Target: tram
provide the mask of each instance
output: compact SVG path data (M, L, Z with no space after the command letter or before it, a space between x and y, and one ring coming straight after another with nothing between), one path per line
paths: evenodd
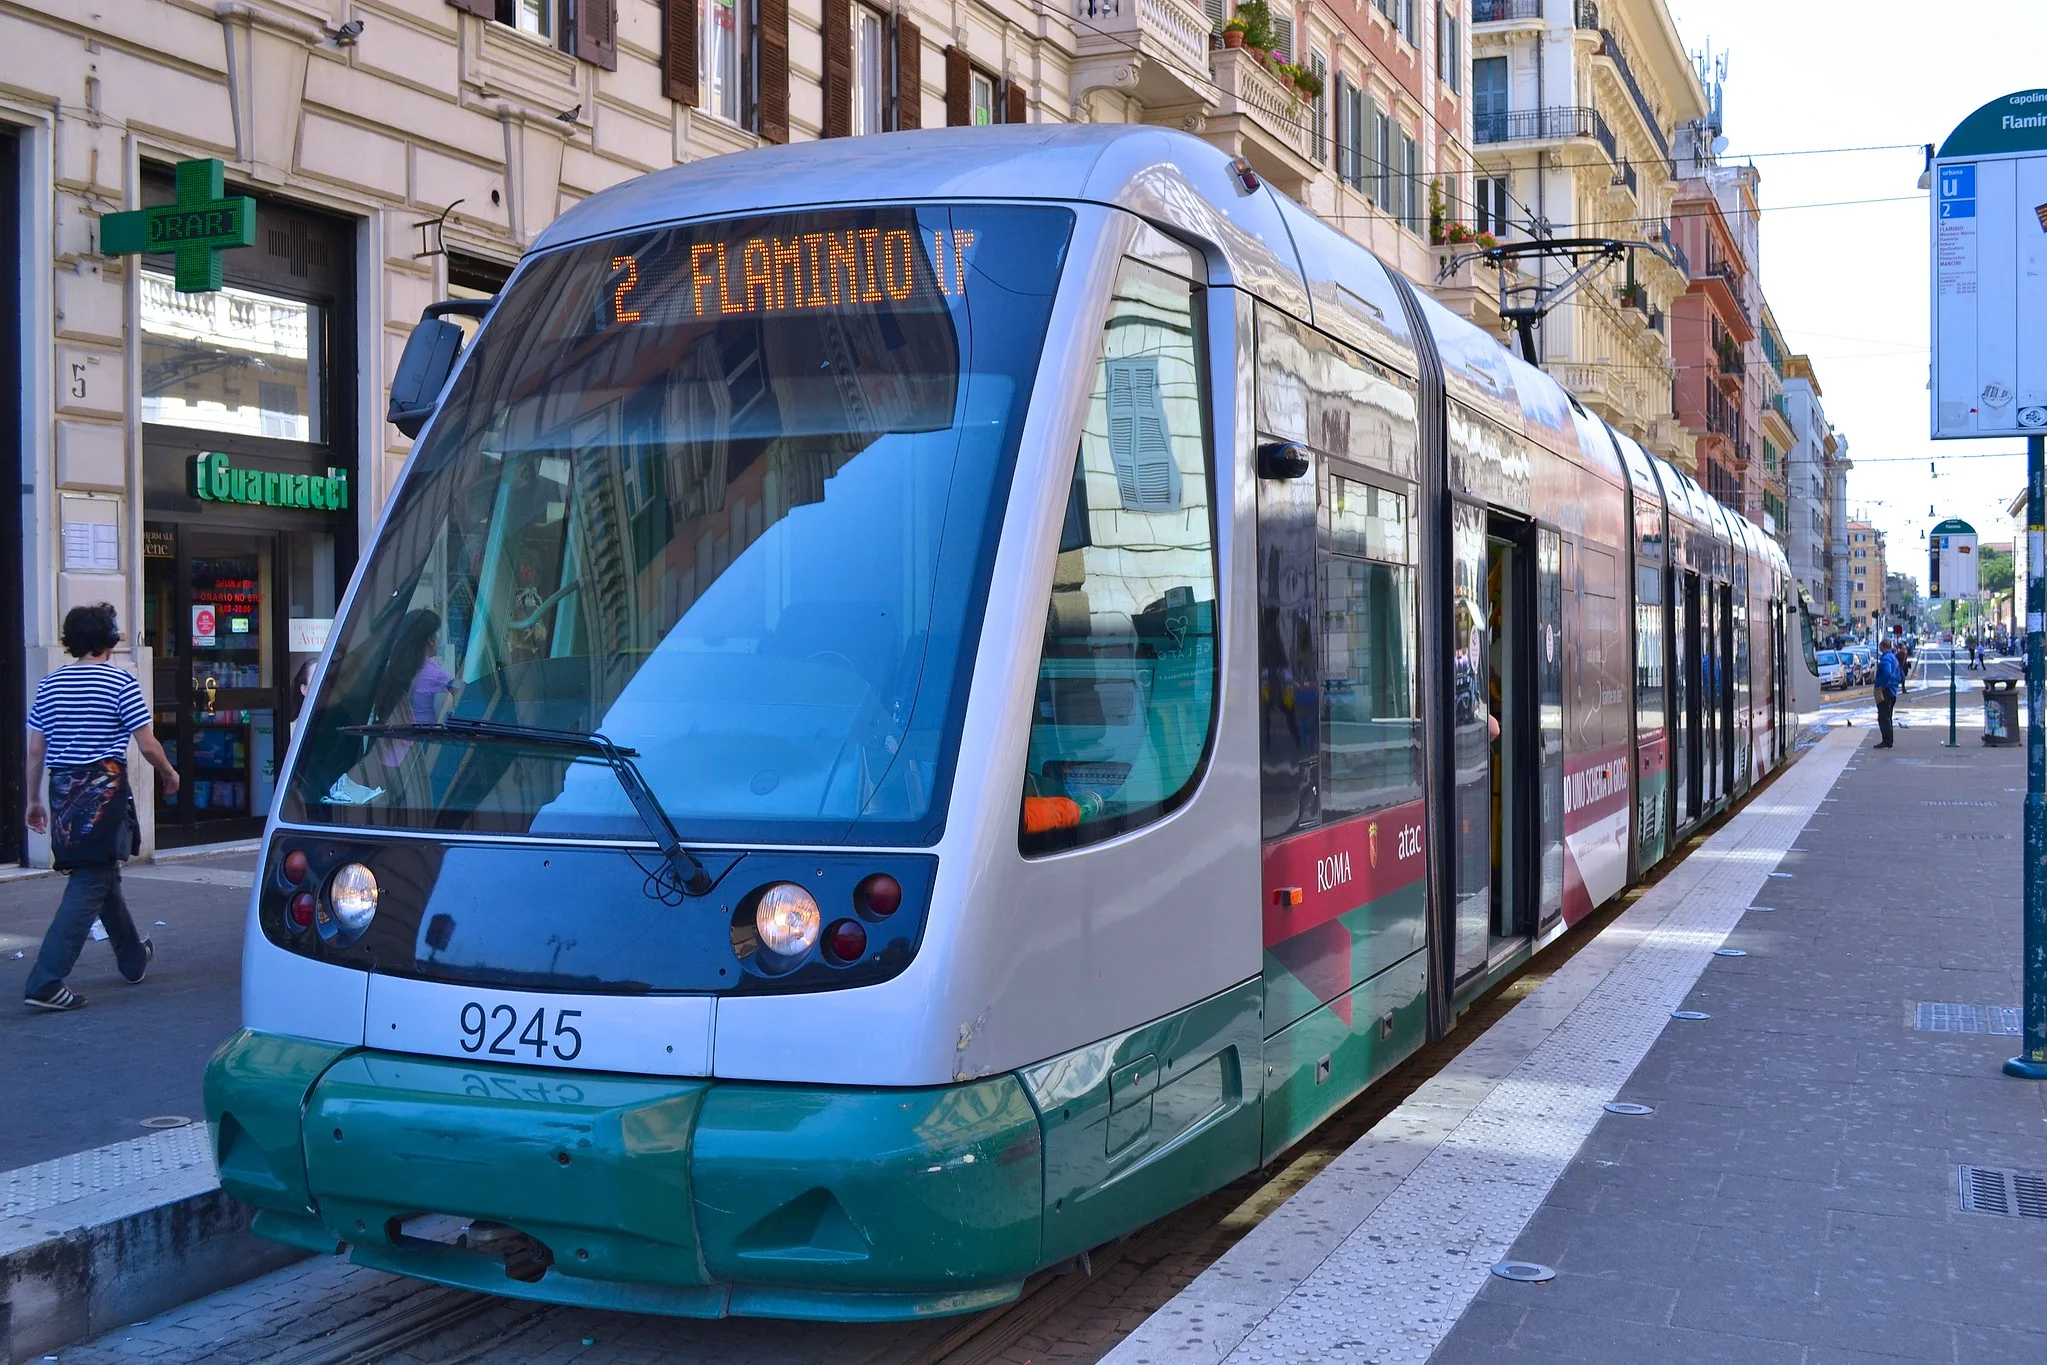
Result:
M887 1320L971 1311L1272 1159L1788 757L1796 713L1818 697L1806 611L1772 540L1216 148L1158 128L1025 126L906 133L764 149L654 173L579 203L530 252L464 349L442 304L416 330L394 385L394 417L420 436L350 590L282 780L247 921L242 1028L212 1059L205 1094L220 1178L266 1237L427 1280L547 1301L685 1315Z

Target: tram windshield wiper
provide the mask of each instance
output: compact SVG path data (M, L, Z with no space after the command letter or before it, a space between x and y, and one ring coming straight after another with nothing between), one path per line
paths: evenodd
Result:
M639 756L636 749L621 747L598 731L587 733L452 716L443 722L344 726L343 731L373 738L424 740L501 740L566 751L599 759L609 767L649 833L653 835L667 864L676 872L685 895L698 896L708 893L714 882L703 862L685 847L676 828L632 760Z

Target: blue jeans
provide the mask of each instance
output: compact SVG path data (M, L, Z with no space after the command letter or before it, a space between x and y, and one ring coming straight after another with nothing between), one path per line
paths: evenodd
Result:
M74 967L95 919L104 924L120 970L127 976L140 972L147 963L141 940L121 894L119 864L109 863L80 866L69 874L69 883L44 939L25 988L25 995L39 996L64 980Z

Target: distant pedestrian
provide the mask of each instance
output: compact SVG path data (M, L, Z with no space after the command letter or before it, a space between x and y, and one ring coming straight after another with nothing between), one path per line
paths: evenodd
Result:
M104 603L73 608L65 617L61 640L75 661L55 670L39 682L27 719L28 828L40 833L49 827L54 868L71 876L24 989L27 1006L57 1012L82 1008L88 1001L65 985L96 918L105 926L122 977L132 984L142 982L153 957L153 943L138 934L121 895L119 862L137 851L138 831L126 765L130 738L159 775L165 796L176 794L180 780L151 727L150 712L135 677L108 662L121 638L114 607ZM50 801L47 809L41 796L46 766Z
M1881 739L1875 748L1893 748L1893 711L1902 682L1903 674L1891 642L1886 640L1881 645L1874 681L1874 692Z

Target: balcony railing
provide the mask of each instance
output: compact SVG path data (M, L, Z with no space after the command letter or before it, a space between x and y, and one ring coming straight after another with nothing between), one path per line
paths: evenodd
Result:
M1744 359L1739 352L1734 350L1720 352L1718 359L1720 374L1739 376L1745 373Z
M1210 53L1216 90L1220 98L1217 116L1244 115L1269 138L1306 162L1313 162L1312 120L1309 115L1310 106L1298 98L1291 86L1286 86L1246 50L1227 48Z
M1597 29L1601 38L1601 53L1612 60L1642 119L1664 160L1669 162L1670 148L1658 115L1633 74L1624 49L1613 32L1599 25L1596 7L1583 0L1579 2L1579 26ZM1583 22L1588 8L1592 21L1589 25Z
M1638 175L1632 163L1623 162L1618 173L1613 182L1615 186L1625 186L1631 195L1639 198Z
M1599 11L1595 0L1575 0L1574 23L1577 28L1596 30L1600 28Z
M1596 139L1610 158L1619 159L1614 135L1601 114L1590 106L1553 106L1539 109L1479 115L1474 118L1474 141L1480 144L1495 144L1518 141L1551 140L1585 137Z
M1207 67L1209 52L1209 31L1204 16L1194 7L1185 6L1170 0L1074 0L1074 17L1084 21L1091 35L1135 51L1142 38L1153 37L1187 66L1199 70Z
M1471 22L1475 24L1497 22L1540 20L1543 16L1543 0L1472 0L1471 13Z

